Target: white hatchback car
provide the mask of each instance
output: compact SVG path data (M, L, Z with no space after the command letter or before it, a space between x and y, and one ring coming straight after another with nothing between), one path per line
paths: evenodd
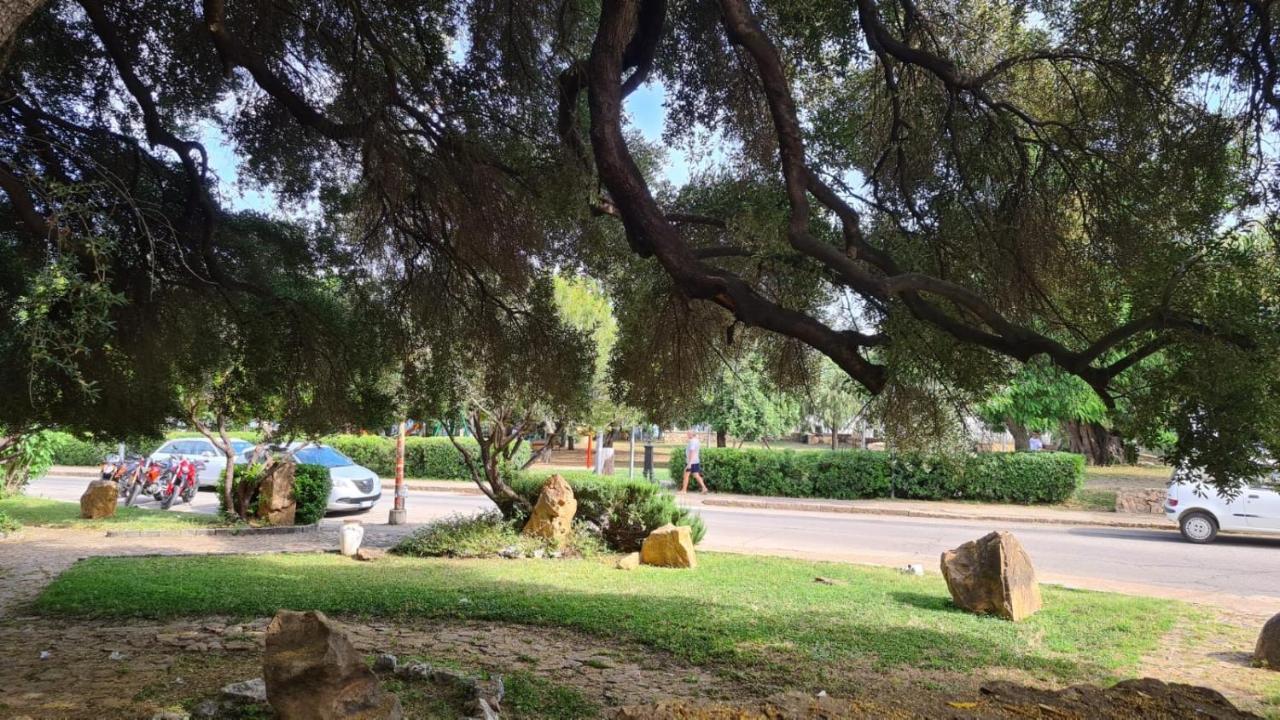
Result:
M316 464L329 468L332 488L325 512L368 511L381 499L381 481L375 472L358 464L332 447L325 445L293 443L286 449L293 451L296 462L303 464Z
M205 465L198 475L198 484L201 488L214 487L223 475L226 464L226 456L206 438L179 438L165 442L148 457L149 461L162 463L172 460L182 460L199 461ZM234 464L241 465L247 462L245 452L253 448L254 444L248 441L232 438L230 442L236 455Z
M1178 523L1183 537L1194 543L1212 542L1220 531L1229 532L1280 533L1280 473L1272 473L1250 482L1244 486L1231 498L1225 497L1211 486L1196 479L1193 474L1180 471L1174 474L1165 503L1165 512L1168 517Z

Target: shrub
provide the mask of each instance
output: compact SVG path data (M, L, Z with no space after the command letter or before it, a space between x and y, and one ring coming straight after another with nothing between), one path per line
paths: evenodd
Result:
M695 543L701 542L705 534L705 526L700 518L677 505L672 494L645 480L626 480L596 475L583 471L559 472L573 489L578 505L577 518L595 527L606 544L612 549L623 552L637 551L643 540L652 530L667 524L689 526ZM535 503L548 474L520 473L510 481L513 489L531 504Z
M563 546L555 542L526 536L521 533L522 521L505 518L498 510L472 516L456 515L429 524L403 540L391 551L396 554L417 557L484 558L514 555L524 557L557 553L567 557L589 557L601 553L603 544L593 528L575 522L575 532L569 541Z
M21 528L21 523L11 517L4 512L0 510L0 537L13 533Z
M232 501L237 506L233 509L227 507L224 491L225 487L225 475L220 475L215 489L218 499L220 511L223 515L232 516L252 517L257 511L258 494L257 489L261 481L265 465L256 463L249 465L236 465L233 481Z
M1066 453L985 453L954 456L913 452L895 453L857 450L837 451L809 451L703 448L701 462L708 483L718 490L743 494L848 499L891 497L932 500L966 500L1018 503L1060 503L1068 500L1082 484L1084 463L1082 456ZM685 464L683 448L672 451L673 478Z
M332 486L332 482L329 469L321 465L307 464L300 464L296 467L294 490L296 505L295 523L299 525L307 525L319 522L324 516Z
M405 473L407 477L453 480L471 480L471 476L461 455L448 437L406 437L405 458ZM357 463L370 469L382 476L392 476L395 470L395 439L377 436L336 435L325 438L324 442L350 457ZM457 438L458 442L473 454L473 458L478 462L478 446L472 438ZM526 443L516 452L513 462L517 467L529 459L530 451Z

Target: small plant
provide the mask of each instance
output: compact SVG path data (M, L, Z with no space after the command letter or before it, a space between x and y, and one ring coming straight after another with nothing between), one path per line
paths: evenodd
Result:
M21 528L21 523L11 517L4 512L0 510L0 537L13 533Z
M507 520L497 511L471 516L456 515L432 523L414 533L394 548L394 554L418 557L485 558L497 557L513 551L523 556L532 554L534 550L544 549L543 542L521 535L517 525Z

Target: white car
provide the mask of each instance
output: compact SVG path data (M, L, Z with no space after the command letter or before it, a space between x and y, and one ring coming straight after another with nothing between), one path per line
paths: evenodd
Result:
M368 511L381 499L381 480L375 472L358 464L332 447L325 445L293 443L287 449L294 452L294 459L300 464L316 464L329 468L332 488L325 512Z
M223 475L226 465L225 455L206 438L179 438L165 442L150 455L148 459L153 462L164 462L183 459L202 462L204 466L198 475L198 483L201 488L214 487ZM235 465L241 465L247 462L245 452L253 448L254 443L232 437L230 441L235 454Z
M1168 517L1178 523L1183 537L1194 543L1212 542L1220 531L1231 532L1280 533L1280 473L1273 473L1259 478L1242 487L1233 498L1227 498L1193 474L1180 471L1171 480L1165 504L1165 512Z

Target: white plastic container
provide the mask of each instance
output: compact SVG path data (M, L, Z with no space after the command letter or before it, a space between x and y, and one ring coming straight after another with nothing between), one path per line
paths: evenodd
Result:
M364 535L364 529L360 521L355 519L345 521L340 531L340 551L342 555L350 557L354 555L360 548Z

